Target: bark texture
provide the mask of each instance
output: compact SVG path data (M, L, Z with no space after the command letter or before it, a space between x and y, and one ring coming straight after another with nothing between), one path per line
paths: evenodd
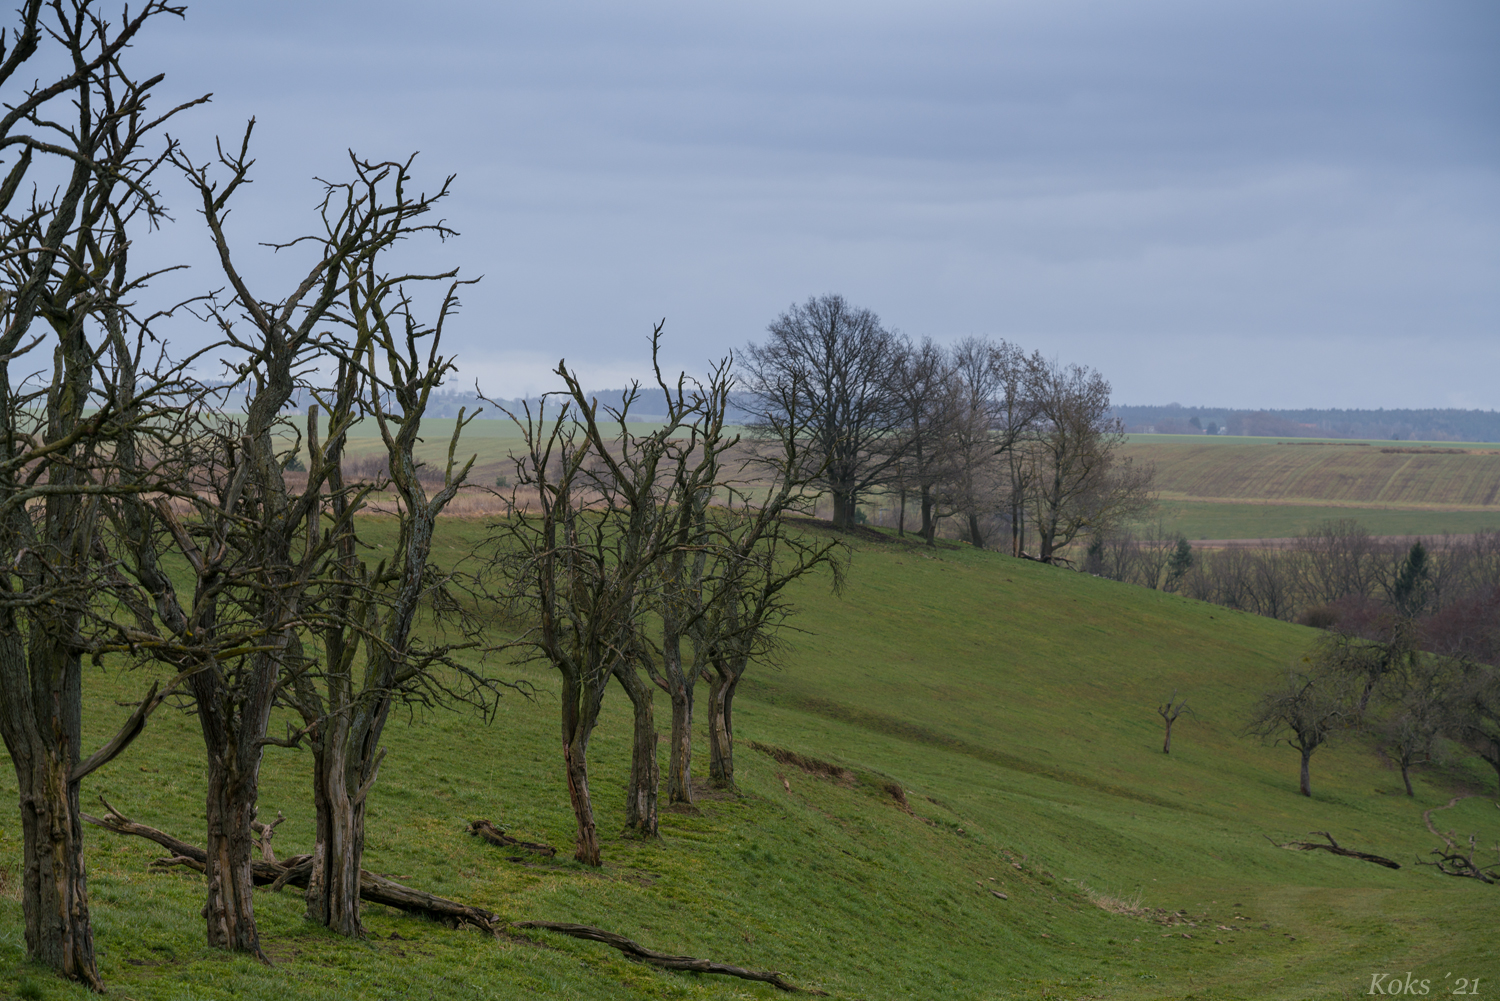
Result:
M626 828L638 836L651 838L658 835L658 808L660 771L657 754L658 736L654 723L653 688L631 664L621 664L615 672L631 703L633 720L631 773L626 791L625 814Z

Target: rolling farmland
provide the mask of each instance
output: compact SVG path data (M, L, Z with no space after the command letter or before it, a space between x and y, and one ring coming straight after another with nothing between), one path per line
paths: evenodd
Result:
M1500 448L1488 445L1449 446L1370 442L1313 442L1197 436L1132 436L1124 451L1130 458L1156 463L1158 488L1164 500L1315 502L1377 507L1470 509L1500 511Z

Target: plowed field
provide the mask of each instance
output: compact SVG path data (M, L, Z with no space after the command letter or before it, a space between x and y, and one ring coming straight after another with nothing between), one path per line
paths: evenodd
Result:
M1500 508L1500 449L1490 445L1420 445L1386 442L1290 442L1273 439L1213 438L1206 436L1133 436L1124 453L1139 462L1155 462L1159 492L1164 500L1315 502L1377 507L1484 510Z

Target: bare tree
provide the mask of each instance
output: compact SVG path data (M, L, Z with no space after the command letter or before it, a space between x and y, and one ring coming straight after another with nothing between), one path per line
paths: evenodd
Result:
M1399 766L1407 795L1414 796L1409 773L1414 765L1431 762L1437 757L1443 735L1451 730L1454 722L1454 695L1458 680L1457 672L1451 663L1439 658L1424 658L1413 665L1413 669L1402 677L1399 689L1388 694L1389 710L1375 727L1387 753Z
M1329 519L1300 536L1293 547L1300 559L1297 565L1302 575L1302 591L1310 603L1326 604L1351 595L1369 597L1377 589L1377 572L1376 547L1367 530L1355 518Z
M379 743L394 700L405 699L428 703L468 702L484 710L496 684L453 656L456 647L477 646L473 627L454 642L427 643L411 635L419 606L433 608L435 621L454 618L459 606L445 595L451 577L430 562L437 518L464 484L474 459L459 462L455 451L469 417L460 409L436 491L429 497L415 451L430 398L453 366L439 351L444 324L456 308L459 283L452 274L391 276L378 271L378 258L358 257L344 263L346 335L325 337L323 349L340 363L332 385L311 394L326 401L333 436L326 444L319 438L318 405L310 406L306 425L310 466L325 475L328 489L307 522L308 550L326 554L304 613L321 648L293 657L279 698L302 714L313 753L315 838L306 893L308 918L347 936L360 936L360 877L365 841L366 802L385 754ZM341 472L343 433L359 414L376 425L385 448L390 488L396 493L399 533L394 558L373 568L358 559L357 516L372 486L345 486ZM386 226L404 228L420 204L406 200L410 163L373 165L356 162L357 182L329 186L331 201L386 206ZM448 283L432 326L414 315L409 288L431 282ZM329 545L314 540L326 533Z
M851 305L841 295L829 294L792 306L769 325L767 343L749 346L744 356L747 388L754 397L755 430L763 437L786 425L788 414L800 414L798 429L810 439L798 452L816 474L811 480L832 494L834 527L846 529L855 523L859 495L888 480L899 457L905 416L892 391L890 377L897 352L892 337L872 311Z
M892 371L890 377L891 392L902 418L899 448L901 455L899 480L904 493L908 490L916 490L921 520L920 534L927 545L934 546L939 513L940 486L955 474L955 436L961 392L955 384L955 374L944 351L927 338L916 344L899 336L894 342Z
M1157 711L1164 721L1164 736L1163 753L1170 753L1170 749L1173 726L1178 718L1185 712L1191 712L1185 699L1178 703L1175 689L1172 695L1164 705L1158 707Z
M1116 454L1125 437L1121 426L1109 412L1110 385L1098 373L1084 367L1050 365L1037 380L1038 407L1044 425L1029 453L1035 470L1031 495L1032 516L1040 537L1039 558L1050 563L1081 531L1098 528L1139 515L1155 502L1150 490L1155 471L1147 467L1136 467Z
M1460 670L1460 677L1453 689L1449 704L1450 719L1448 733L1492 767L1500 780L1500 672L1488 665L1463 660Z
M799 412L791 410L774 438L778 447L755 455L749 463L758 468L763 485L759 493L740 492L740 506L715 510L712 570L704 576L703 619L695 634L695 656L711 666L709 708L710 782L721 788L736 788L733 748L733 702L739 683L753 659L769 657L774 651L778 636L795 610L785 588L823 566L829 567L834 592L841 590L844 577L843 550L836 542L821 540L787 521L787 515L797 509L809 476L817 471L799 452L800 435L794 431Z
M210 945L262 955L254 919L252 855L259 770L266 745L299 742L303 733L282 740L267 735L270 714L286 682L309 669L302 630L317 614L318 583L331 563L347 568L349 522L356 510L338 479L343 440L356 414L361 387L387 392L359 363L383 356L410 403L423 366L413 355L409 371L381 340L383 297L361 298L380 278L376 262L383 251L414 233L450 234L442 223L417 221L447 191L412 198L405 190L411 163L370 163L351 156L355 181L326 187L321 233L281 246L311 248L313 261L295 289L279 300L253 293L224 228L228 200L249 176L251 121L237 152L218 154L225 182L178 152L172 156L196 191L230 296L208 300L207 313L237 357L235 370L248 398L243 419L221 412L206 413L184 456L180 498L194 514L186 523L165 503L145 508L130 542L134 578L150 595L163 630L198 660L189 683L208 756L206 920ZM325 752L319 763L361 776L340 808L335 796L320 800L320 835L327 837L338 824L355 840L321 856L334 867L351 854L357 879L363 796L373 778L374 743L349 762ZM315 418L309 420L313 458L300 491L283 474L296 452L297 428L285 412L327 361L341 361L337 380L322 395L333 421L320 442ZM405 670L405 621L416 598L406 597L407 610L383 621L368 667L376 673ZM190 587L182 589L161 568L163 541L190 570ZM332 923L342 931L358 932L357 900L339 903ZM321 332L324 325L351 326L358 332L350 343ZM319 532L327 486L333 507L331 531ZM360 703L383 723L379 699ZM411 313L398 307L389 316L408 321ZM378 741L379 725L361 734Z
M67 977L102 990L94 955L78 803L80 780L124 749L160 700L153 690L115 738L82 762L81 657L103 649L87 638L86 622L109 625L93 611L110 589L107 573L97 564L106 499L143 488L121 482L115 449L130 429L160 417L160 400L181 388L170 365L120 386L119 369L139 366L146 340L128 345L126 328L146 329L129 304L148 277L131 272L127 255L132 242L164 217L151 178L172 144L148 151L163 122L181 108L153 118L147 103L160 75L145 80L127 68L124 53L148 22L182 9L151 0L112 23L87 0L47 4L25 0L8 37L0 34L0 86L5 92L0 145L14 157L0 187L0 506L0 727L17 776L24 854L21 894L27 956ZM30 201L17 200L29 181Z
M1113 530L1091 534L1084 565L1087 572L1113 580L1124 582L1138 582L1141 578L1142 550L1133 532L1127 527L1118 527Z
M1340 731L1352 725L1357 717L1357 710L1344 678L1330 673L1305 673L1291 671L1284 685L1265 694L1247 724L1246 733L1277 744L1285 743L1300 752L1300 791L1303 796L1311 796L1309 763L1313 753Z
M1245 582L1245 596L1252 610L1258 615L1289 621L1294 617L1299 606L1298 577L1299 554L1295 552L1261 551L1250 555L1247 566L1248 576Z
M1030 486L1031 467L1021 450L1039 431L1040 399L1036 382L1046 367L1039 354L1025 355L1020 348L1002 340L997 343L979 338L966 338L952 349L955 378L951 446L955 467L946 490L953 507L967 519L970 541L977 547L983 547L982 516L999 505L1007 511L1012 528L1012 555L1020 555L1025 496Z
M515 644L558 671L562 684L562 750L577 830L575 858L591 866L602 862L588 779L587 750L610 679L618 679L631 699L635 719L631 779L627 789L627 824L643 834L654 834L659 779L651 704L652 687L639 676L638 665L646 658L644 616L658 605L650 590L659 583L658 567L679 546L668 498L677 472L689 462L695 442L682 440L704 407L701 397L668 394L676 408L664 426L643 435L632 433L629 417L640 388L631 388L618 408L604 408L587 397L573 373L561 362L556 370L566 387L556 416L528 410L514 417L525 441L525 450L515 461L516 476L510 511L492 534L495 566L515 608L530 628Z
M668 802L688 804L692 803L692 727L696 682L708 669L705 644L701 640L708 610L705 606L710 551L717 541L710 526L710 508L719 492L732 489L732 485L720 484L725 472L724 454L740 444L739 436L726 434L725 414L733 383L728 362L715 368L698 399L699 415L687 428L688 440L682 454L692 460L675 465L670 490L670 528L675 544L658 566L661 643L656 656L646 658L651 680L668 693L672 711L668 774ZM675 399L668 393L669 412L687 411L680 384ZM690 644L685 655L684 641Z

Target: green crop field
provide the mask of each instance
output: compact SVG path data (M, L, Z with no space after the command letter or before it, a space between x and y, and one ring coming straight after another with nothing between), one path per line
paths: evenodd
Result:
M1239 539L1290 539L1334 518L1353 518L1375 536L1399 536L1463 534L1500 527L1500 510L1439 510L1330 504L1230 501L1176 501L1163 501L1151 521L1159 519L1164 527L1193 541Z
M1493 773L1462 762L1418 776L1415 800L1400 794L1400 776L1360 738L1319 751L1313 762L1314 798L1296 795L1296 753L1238 735L1247 708L1314 639L1312 630L964 547L934 551L867 538L857 544L843 597L812 581L797 594L803 609L779 666L756 665L735 705L742 796L702 800L696 813L664 813L657 843L620 838L629 731L627 702L612 690L590 754L607 864L596 872L567 861L514 863L464 832L469 820L488 817L524 838L569 846L572 826L559 753L553 678L535 668L498 667L537 686L534 699L509 694L491 722L448 711L418 711L387 729L388 758L370 798L368 867L419 888L488 907L508 918L594 923L663 951L782 971L794 982L842 998L1350 998L1367 996L1374 973L1430 980L1434 997L1476 977L1489 997L1500 973L1493 923L1497 889L1413 864L1434 846L1421 815L1464 791L1486 792L1437 815L1437 823L1492 846L1500 837ZM257 893L257 910L273 966L214 952L203 945L201 876L151 866L156 846L89 827L89 867L101 970L113 996L132 999L437 998L772 998L774 989L724 977L666 973L626 961L605 946L519 929L499 941L376 907L367 910L368 939L343 941L303 923L297 892ZM131 818L201 842L203 770L195 719L163 708L128 754L84 781L86 803L102 795ZM18 821L0 819L0 996L83 999L85 993L23 963L18 896ZM261 816L287 815L274 843L284 856L310 848L311 811L306 755L270 747L263 772ZM86 681L91 741L110 732L146 679L93 668ZM1399 860L1396 872L1352 859L1273 846L1327 830L1342 844ZM1156 707L1175 690L1193 705L1164 756ZM476 521L447 520L439 553L464 553L481 532ZM847 769L837 781L751 748L751 741ZM8 768L0 792L16 802ZM899 783L904 805L883 787Z

